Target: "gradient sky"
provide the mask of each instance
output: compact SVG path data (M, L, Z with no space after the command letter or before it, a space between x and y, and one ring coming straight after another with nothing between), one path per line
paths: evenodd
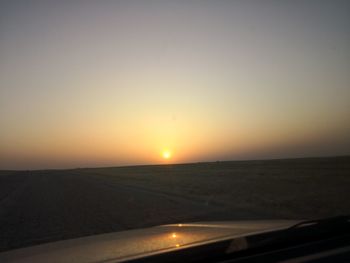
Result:
M182 162L336 155L350 154L350 1L219 1L134 1L0 1L0 169L28 169L164 163L161 153L166 149L172 152L172 158L166 162Z

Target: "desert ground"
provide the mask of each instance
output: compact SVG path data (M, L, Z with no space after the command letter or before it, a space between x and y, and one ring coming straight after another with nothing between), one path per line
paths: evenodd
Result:
M21 171L0 171L0 251L65 239L104 233L171 223L218 220L267 219L306 219L326 217L350 213L350 157L334 157L332 158L314 158L279 160L218 162L170 165L162 165L61 170Z

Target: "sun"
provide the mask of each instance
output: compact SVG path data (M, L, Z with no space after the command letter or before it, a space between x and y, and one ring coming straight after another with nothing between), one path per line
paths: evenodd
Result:
M172 155L170 151L168 150L164 150L162 153L163 158L167 160L171 158Z

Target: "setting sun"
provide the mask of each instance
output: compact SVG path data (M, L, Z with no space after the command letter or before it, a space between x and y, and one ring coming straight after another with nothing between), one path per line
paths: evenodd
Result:
M171 157L171 152L167 150L163 151L162 155L164 159L170 159Z

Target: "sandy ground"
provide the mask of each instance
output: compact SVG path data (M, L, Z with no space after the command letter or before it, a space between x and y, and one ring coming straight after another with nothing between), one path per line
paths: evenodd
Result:
M272 219L283 218L304 219L350 214L350 157L261 161L203 163L180 165L150 166L40 171L0 171L0 251L58 240L169 223L210 220L258 219Z

